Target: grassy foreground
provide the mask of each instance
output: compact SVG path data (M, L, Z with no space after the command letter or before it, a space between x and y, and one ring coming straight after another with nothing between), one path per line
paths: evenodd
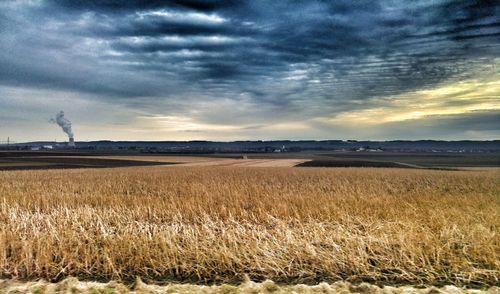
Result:
M342 280L355 282L364 281L386 284L412 283L441 285L449 284L485 287L498 285L500 273L500 188L498 171L438 171L391 169L338 169L179 167L133 167L135 168L0 172L0 277L7 278L60 280L69 276L90 280L112 280L133 281L137 276L146 281L177 281L202 283L242 281L246 275L253 280L271 279L280 283L312 283Z

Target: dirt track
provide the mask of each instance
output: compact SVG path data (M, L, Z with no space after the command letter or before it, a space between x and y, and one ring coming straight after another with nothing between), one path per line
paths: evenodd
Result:
M116 282L105 283L91 282L81 282L74 278L68 278L58 283L49 283L41 281L37 282L22 282L10 280L0 280L0 293L117 293L278 293L382 293L386 294L395 293L427 293L431 294L448 293L458 294L463 293L481 293L496 294L500 293L500 288L496 287L481 290L460 288L453 286L444 286L440 288L434 287L422 287L418 288L410 286L392 287L388 286L380 287L365 283L357 285L346 282L336 282L332 284L322 283L313 286L305 285L278 285L269 280L259 283L248 281L240 285L229 285L225 284L208 286L204 285L182 284L170 284L162 286L152 285L146 284L139 280L136 281L134 285L127 286Z

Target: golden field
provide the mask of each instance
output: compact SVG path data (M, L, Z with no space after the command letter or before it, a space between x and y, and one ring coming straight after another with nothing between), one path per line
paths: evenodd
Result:
M236 283L248 277L254 281L273 280L278 283L310 283L344 281L399 285L404 284L440 285L449 284L485 287L499 285L500 269L500 174L498 170L480 171L440 171L397 169L344 168L336 169L321 168L178 167L160 167L0 172L0 278L39 279L58 281L72 275L85 280L107 281L112 280L133 281L137 276L148 282Z

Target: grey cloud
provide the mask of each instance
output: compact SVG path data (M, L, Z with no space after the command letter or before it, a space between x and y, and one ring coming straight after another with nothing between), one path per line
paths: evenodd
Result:
M0 85L34 88L55 89L90 94L103 101L136 107L147 111L160 108L172 113L182 113L210 123L249 123L258 112L261 120L276 121L303 120L357 109L380 98L472 77L493 58L498 57L498 45L500 5L498 1L457 1L447 0L427 2L378 1L217 1L137 1L95 0L91 1L74 1L6 2L0 4L0 28L2 35L0 46ZM225 99L238 103L243 92L250 108L224 116L215 110L201 110L199 116L190 112L188 108ZM184 103L172 103L179 98Z
M57 6L61 5L68 9L77 10L87 10L107 12L114 12L118 11L121 12L129 10L136 10L160 8L167 6L171 7L182 8L204 11L212 11L221 7L227 7L235 5L239 1L227 0L146 0L148 1L140 0L130 0L126 1L116 0L97 0L83 1L61 0L50 0L48 2Z

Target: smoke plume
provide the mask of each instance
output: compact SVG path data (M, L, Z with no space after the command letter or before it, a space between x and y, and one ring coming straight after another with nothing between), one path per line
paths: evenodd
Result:
M70 121L64 116L64 112L62 111L56 114L56 116L55 120L53 119L49 120L52 121L50 122L57 123L68 136L70 139L74 137L74 134L72 130L72 125Z

